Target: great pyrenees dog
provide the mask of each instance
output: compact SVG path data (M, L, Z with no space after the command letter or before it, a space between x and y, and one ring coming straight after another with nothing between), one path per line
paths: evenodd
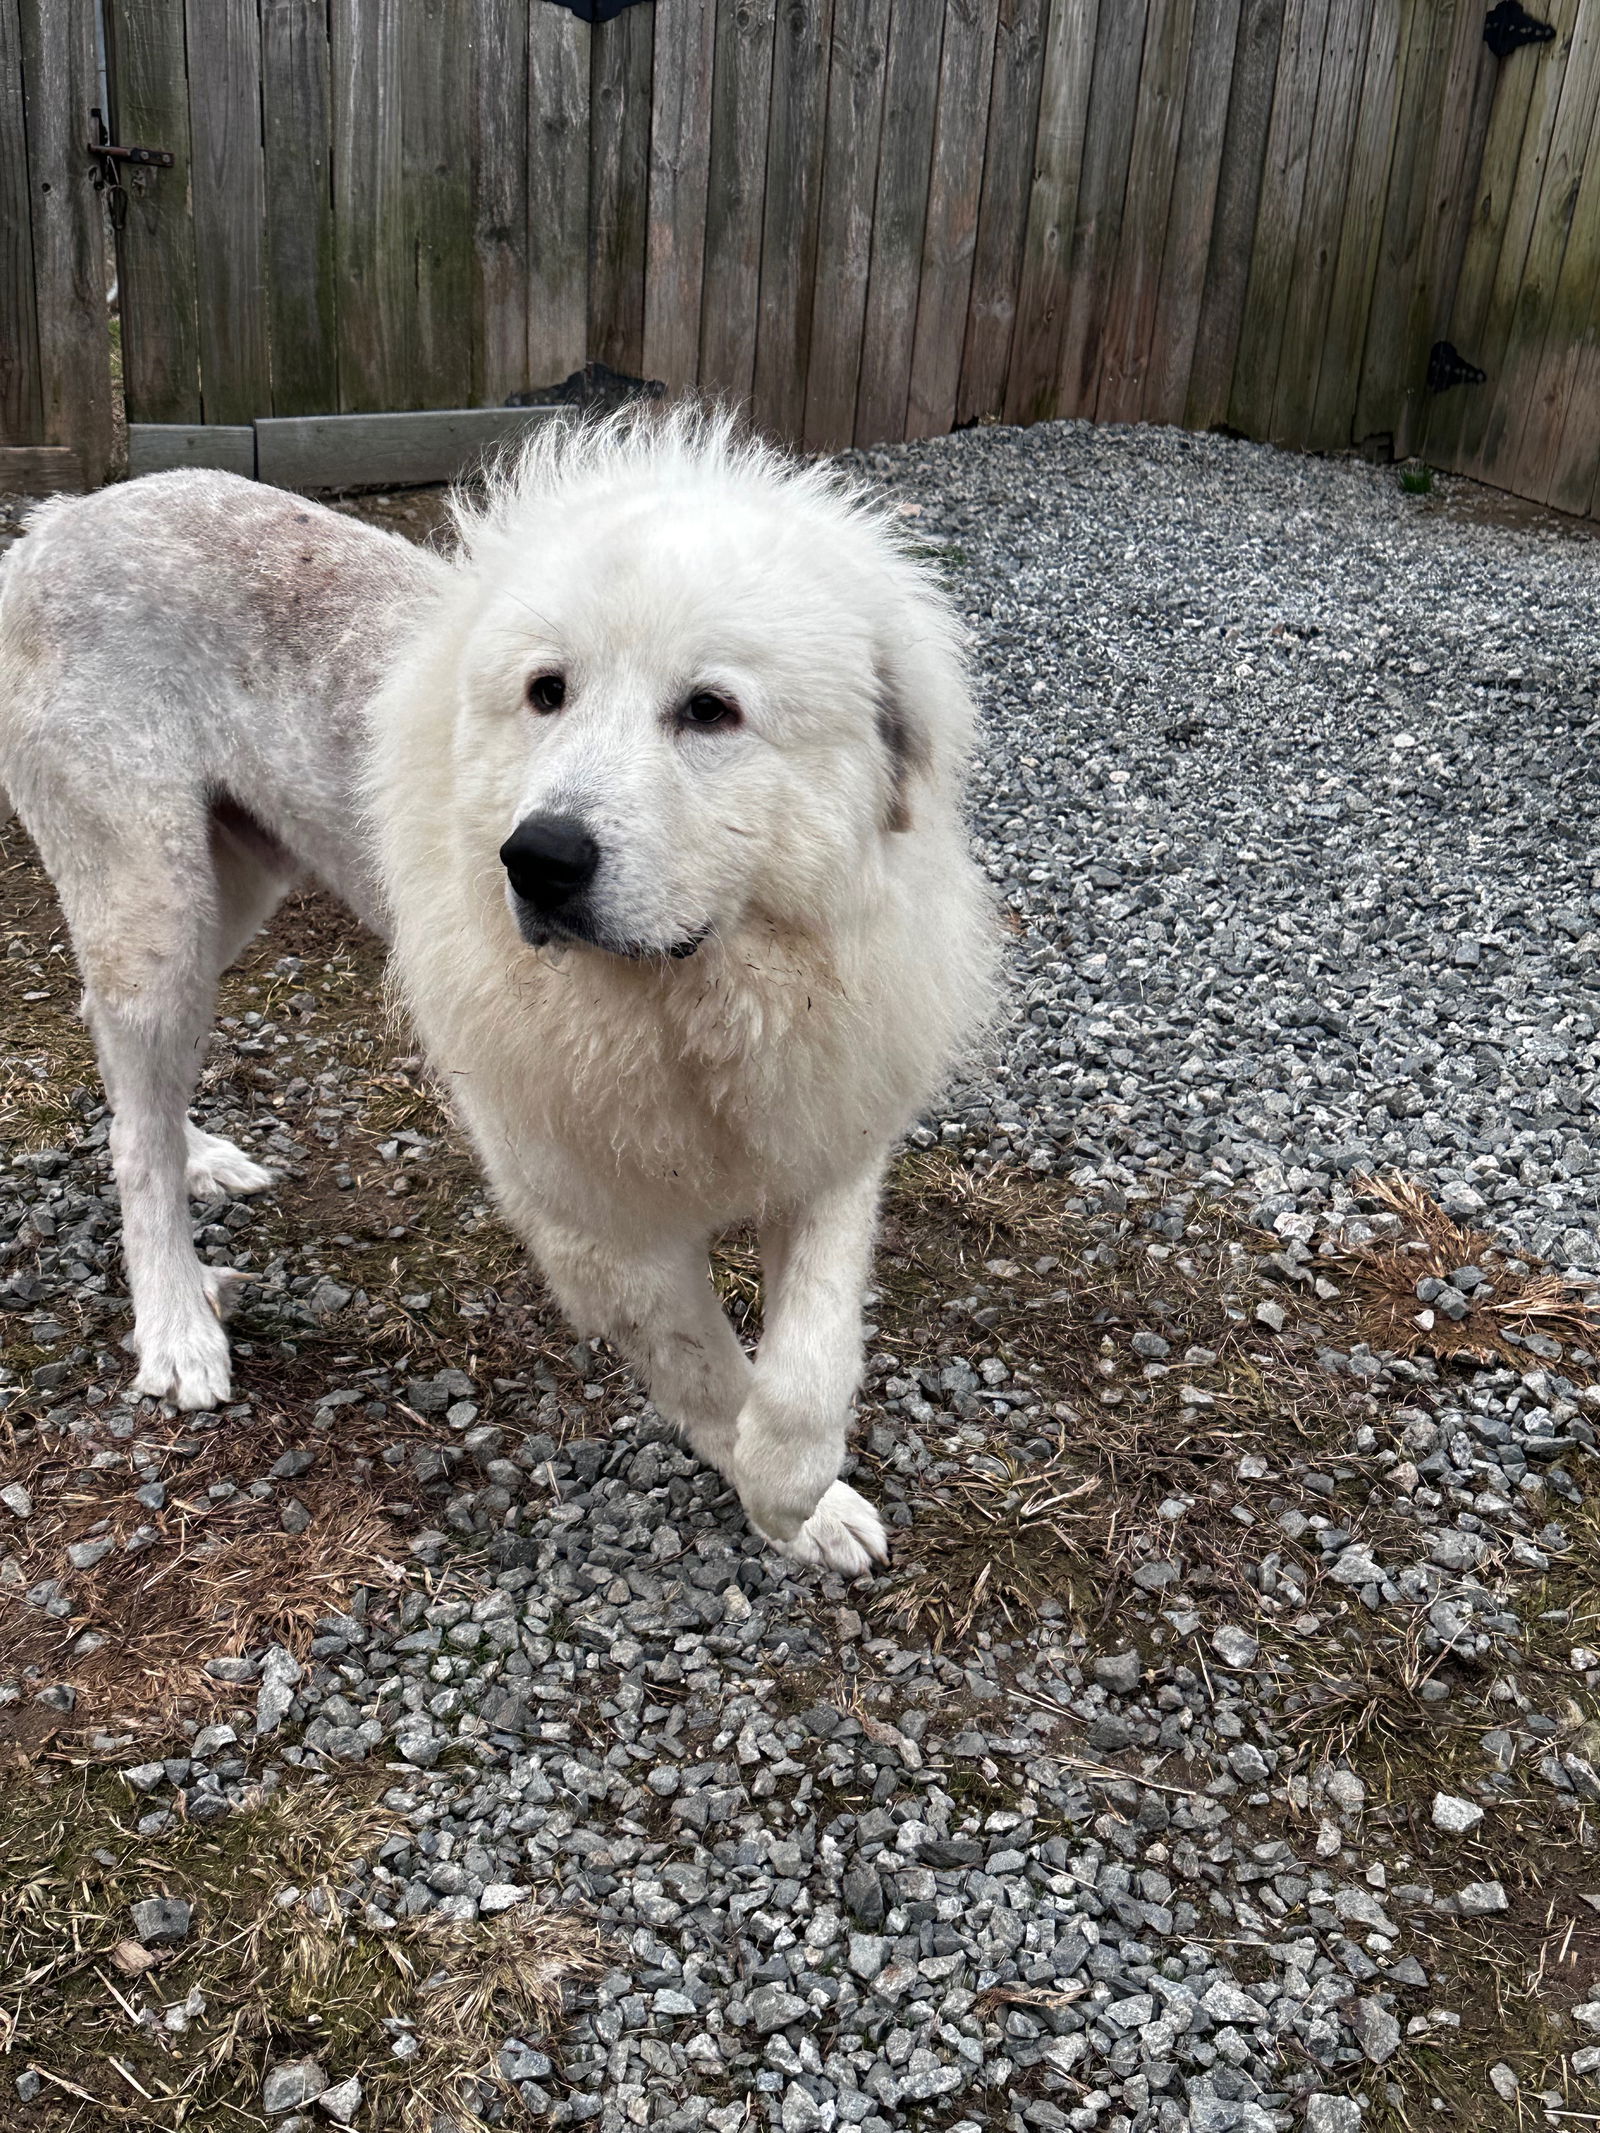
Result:
M960 794L974 718L956 621L935 583L875 506L822 466L796 466L714 417L691 411L587 427L552 423L478 503L458 506L455 552L436 556L297 497L210 471L163 474L41 508L0 577L0 776L52 875L69 925L108 1097L141 1393L209 1409L231 1390L222 1304L235 1275L196 1258L186 1197L262 1189L270 1173L186 1119L222 973L296 880L320 882L391 945L398 987L502 1205L575 1327L614 1342L697 1453L734 1484L752 1526L790 1557L857 1575L887 1551L877 1512L838 1477L861 1364L863 1309L881 1181L891 1150L991 1011L998 939L986 887L968 852ZM710 1240L745 1219L759 1226L764 1328L752 1362L723 1314L708 1275Z

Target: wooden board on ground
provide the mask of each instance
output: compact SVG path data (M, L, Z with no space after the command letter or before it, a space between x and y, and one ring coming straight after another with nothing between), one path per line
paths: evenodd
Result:
M82 492L88 485L78 453L67 446L0 445L0 493L35 495Z
M132 478L184 468L219 469L253 479L256 474L256 433L253 425L202 425L130 424L128 432L128 474Z
M453 479L480 460L523 438L539 422L564 419L563 411L549 408L511 409L496 408L416 411L386 414L268 419L255 424L257 478L278 486L302 490L414 484Z

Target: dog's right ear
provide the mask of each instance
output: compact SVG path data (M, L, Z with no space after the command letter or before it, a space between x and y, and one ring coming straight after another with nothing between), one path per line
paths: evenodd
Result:
M876 698L876 728L886 756L889 793L882 826L890 833L906 833L913 825L911 803L913 783L932 770L932 752L925 730L909 704L907 676L890 655L880 654L877 663Z

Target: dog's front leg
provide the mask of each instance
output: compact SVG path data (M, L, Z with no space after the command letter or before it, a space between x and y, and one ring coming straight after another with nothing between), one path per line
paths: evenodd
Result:
M876 1172L829 1191L761 1228L765 1283L764 1326L753 1383L739 1417L734 1446L734 1478L747 1515L757 1530L792 1558L858 1575L888 1555L880 1516L862 1496L836 1478L843 1460L850 1408L862 1371L862 1312L876 1222L880 1180Z

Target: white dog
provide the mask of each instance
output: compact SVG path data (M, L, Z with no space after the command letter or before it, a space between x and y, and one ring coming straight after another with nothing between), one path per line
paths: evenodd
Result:
M446 562L303 501L215 474L164 475L41 510L0 585L0 773L57 883L78 955L109 1098L143 1391L210 1406L229 1390L217 1271L195 1259L183 1190L255 1190L267 1176L237 1150L185 1123L219 975L298 874L319 879L393 944L400 986L499 1197L574 1323L622 1348L697 1452L734 1482L753 1525L792 1556L858 1574L886 1549L877 1513L838 1477L861 1359L861 1308L886 1157L991 1006L996 932L959 812L972 715L953 616L876 512L828 474L734 439L725 420L685 415L545 433L479 511L459 511L460 551ZM765 1328L753 1366L717 1304L706 1257L714 1233L746 1217L760 1224Z

